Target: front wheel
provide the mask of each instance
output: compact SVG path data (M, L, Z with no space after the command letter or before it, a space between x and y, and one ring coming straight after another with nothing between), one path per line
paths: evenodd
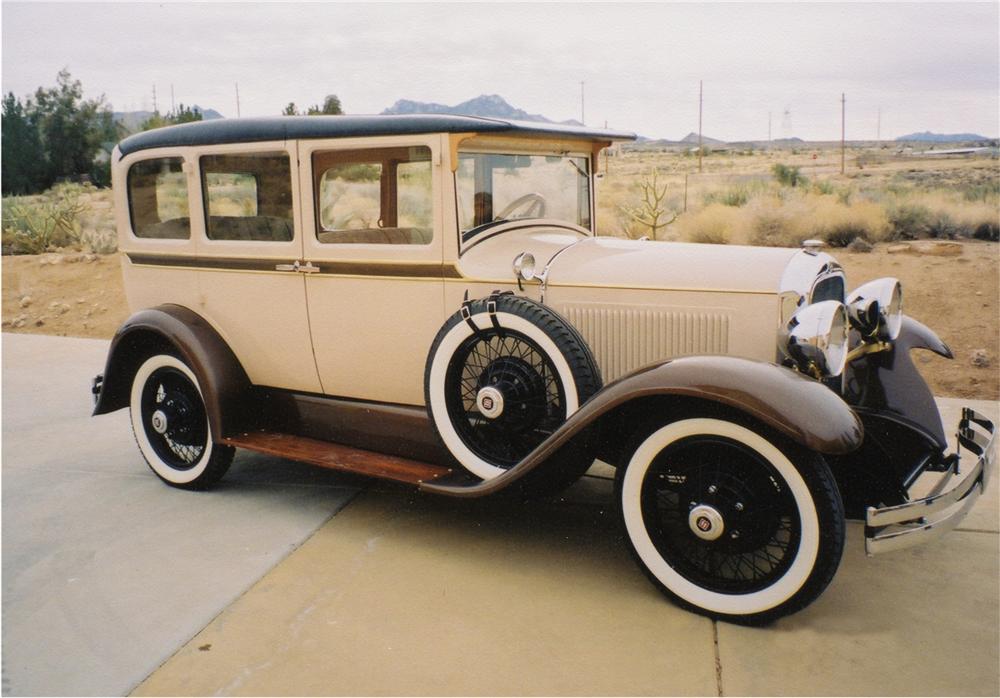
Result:
M738 623L760 625L802 609L818 597L829 583L839 565L844 543L844 510L833 478L822 458L778 437L724 419L688 418L659 427L639 440L626 467L619 469L617 487L621 511L633 552L650 579L675 603L706 616Z
M134 434L141 453L154 473L169 485L185 489L204 489L216 483L228 470L234 455L234 448L214 444L198 380L189 367L172 354L158 354L147 359L136 372L131 389L130 410Z

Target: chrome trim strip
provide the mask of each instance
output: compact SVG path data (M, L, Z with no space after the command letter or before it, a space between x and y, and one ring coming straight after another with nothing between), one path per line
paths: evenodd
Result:
M983 493L996 466L997 434L992 422L969 408L964 408L959 425L959 444L979 457L972 470L958 485L942 493L945 484L958 473L947 472L927 497L900 505L880 508L868 507L866 514L866 554L871 555L896 550L928 541L957 526ZM988 438L975 430L972 425L987 433Z

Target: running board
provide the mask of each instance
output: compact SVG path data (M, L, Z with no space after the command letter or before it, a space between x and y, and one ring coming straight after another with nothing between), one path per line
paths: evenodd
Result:
M222 439L223 444L239 448L307 463L326 468L415 485L434 481L453 473L451 468L350 447L338 444L289 434L263 431L239 434Z

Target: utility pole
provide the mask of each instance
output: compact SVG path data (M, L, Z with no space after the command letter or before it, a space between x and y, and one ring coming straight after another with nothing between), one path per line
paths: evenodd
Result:
M769 149L772 142L772 112L768 111L768 137Z
M703 164L702 160L703 156L702 137L702 122L703 100L703 81L699 80L699 114L698 137L698 161L699 173L702 173L703 169Z
M170 85L171 103L171 113L175 115L176 111L174 96L174 85L172 84Z
M881 147L880 127L881 121L881 110L879 106L878 110L877 121L877 148Z
M846 97L845 93L842 93L842 127L841 150L841 164L840 173L845 175L845 155L846 143L845 139L846 129L845 125L846 105Z
M236 107L237 113L237 117L240 117L240 101L239 94L238 81L235 85Z
M584 93L584 88L585 82L580 80L581 96L581 123L585 125Z
M157 104L156 87L155 82L152 87L153 104L154 110L153 108L154 113L158 112Z

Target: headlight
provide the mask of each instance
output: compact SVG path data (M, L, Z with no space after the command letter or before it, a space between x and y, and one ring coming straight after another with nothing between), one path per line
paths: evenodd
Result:
M902 294L900 282L896 278L886 277L863 284L848 295L847 301L849 308L851 325L867 339L895 340L899 334L902 322Z
M840 376L844 368L848 350L848 319L846 306L840 302L831 300L812 304L799 309L788 322L784 346L787 356L792 359L801 370L817 378Z

